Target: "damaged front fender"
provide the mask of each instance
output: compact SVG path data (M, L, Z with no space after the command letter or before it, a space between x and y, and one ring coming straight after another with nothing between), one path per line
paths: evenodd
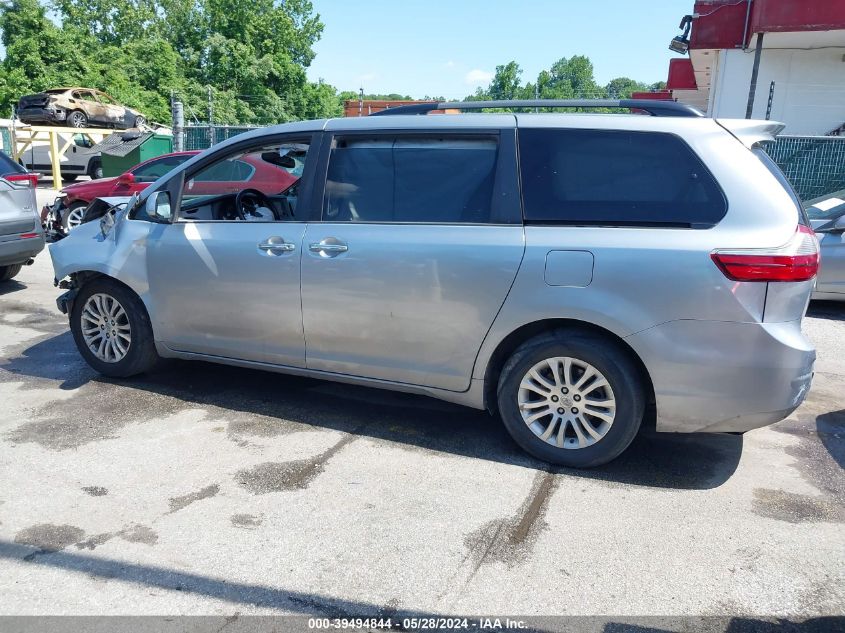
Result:
M123 283L138 295L150 311L147 275L147 240L151 230L158 226L149 222L132 220L120 217L108 233L104 236L97 221L79 225L65 238L48 246L56 279L61 287L69 289L56 300L59 310L66 313L70 310L76 293L91 276L105 275ZM69 277L71 282L62 281Z

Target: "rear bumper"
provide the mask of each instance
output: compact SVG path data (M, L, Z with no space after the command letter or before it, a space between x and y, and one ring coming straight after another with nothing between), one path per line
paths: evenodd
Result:
M30 107L20 110L17 114L18 118L24 123L63 123L66 118L66 111L59 109L52 109L40 107Z
M669 322L630 336L626 340L640 356L649 370L654 387L657 407L657 430L675 432L744 432L774 423L788 416L804 401L812 380L815 351L811 343L801 334L800 321L780 323L743 323L687 320Z
M0 237L0 266L12 265L23 263L34 257L44 249L45 243L43 232L39 230L36 237L23 239L16 237Z

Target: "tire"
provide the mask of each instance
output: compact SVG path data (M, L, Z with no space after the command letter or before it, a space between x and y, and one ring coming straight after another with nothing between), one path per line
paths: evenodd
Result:
M20 272L22 268L22 264L15 264L13 265L0 266L0 282L4 282L8 281L12 279Z
M140 126L145 124L146 122L146 118L142 115L137 115L135 119L134 126L132 127L140 127Z
M74 340L80 353L89 365L103 375L123 378L143 373L153 368L158 360L151 324L144 305L135 293L115 280L105 277L97 277L83 286L74 301L70 316L70 325ZM110 337L101 345L104 338L100 335L94 341L83 332L83 325L90 334L97 322L87 316L83 322L83 312L99 316L111 313L115 318L110 324L106 318L106 325L114 324L112 332L120 332L115 340ZM115 301L123 312L117 311L108 300ZM88 345L93 345L100 350L99 355ZM117 340L120 344L111 342Z
M513 438L525 451L546 462L567 467L587 468L604 464L618 457L632 442L642 422L646 399L644 382L635 363L613 343L601 336L578 332L559 332L529 340L516 350L501 370L497 392L498 410L506 428ZM528 374L533 369L553 388L547 388ZM584 374L597 372L597 378L587 378L579 390L577 384ZM552 365L558 368L556 381L547 359L554 359ZM569 359L569 379L563 379L567 360ZM547 442L540 436L554 426ZM600 378L605 378L607 386L601 386Z
M95 159L90 162L87 172L89 176L92 180L99 179L103 178L103 171L100 159Z
M79 110L74 110L67 114L67 123L69 127L78 128L83 128L87 127L88 123L88 117L83 111Z
M76 181L79 175L75 174L62 174L61 176L63 184L64 183L72 183Z
M62 226L65 232L69 232L84 221L84 212L87 207L87 204L83 202L77 202L70 205L65 211L62 217Z

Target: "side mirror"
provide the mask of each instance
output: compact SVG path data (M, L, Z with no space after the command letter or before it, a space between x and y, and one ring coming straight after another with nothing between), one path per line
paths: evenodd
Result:
M172 215L170 197L169 193L165 191L158 191L153 193L146 199L145 206L145 211L147 216L162 222L170 222Z
M135 178L133 174L129 172L122 174L117 178L117 184L123 186L129 186L135 183Z
M845 213L834 220L823 225L814 230L819 233L840 233L845 232Z

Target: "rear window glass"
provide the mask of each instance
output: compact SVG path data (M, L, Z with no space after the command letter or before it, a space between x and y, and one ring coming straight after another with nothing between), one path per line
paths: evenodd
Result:
M727 210L726 200L718 184L694 152L678 136L662 133L595 130L550 129L523 129L518 132L525 222L620 226L641 225L698 228L710 228L723 218Z
M752 151L789 194L796 206L798 215L799 224L806 226L810 226L810 221L797 193L782 171L765 150L763 146L758 144L753 147Z
M0 150L0 175L3 175L13 173L24 173L26 170L7 155L4 151Z
M497 154L497 138L425 137L389 137L385 138L339 138L330 156L323 217L325 221L412 223L485 223L490 221Z

